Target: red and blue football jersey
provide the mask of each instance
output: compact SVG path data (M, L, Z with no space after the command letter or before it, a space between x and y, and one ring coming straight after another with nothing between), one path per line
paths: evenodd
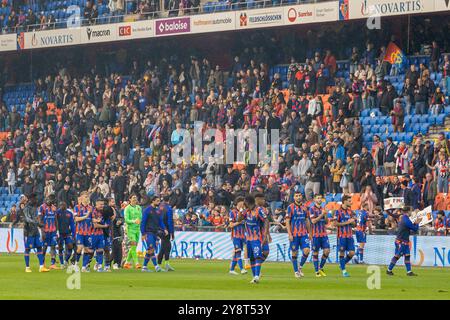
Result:
M243 239L245 238L245 228L243 223L232 228L231 232L231 236L232 238ZM238 222L238 216L239 212L236 208L231 210L230 209L229 217L229 221L234 223Z
M92 219L100 219L100 220L99 224L103 224L103 216L101 212L100 212L96 209L94 209L92 213ZM104 235L103 228L97 228L93 226L93 230L92 234L95 235Z
M41 218L44 225L44 232L47 233L56 232L56 213L52 208L52 207L44 203L39 207L38 212L38 213Z
M323 216L321 219L314 224L312 223L311 229L312 233L312 237L322 237L327 236L326 227L326 216ZM321 215L323 209L320 207L319 209L317 206L313 205L309 210L309 215L311 220L316 218L320 215Z
M342 223L346 222L351 219L354 218L354 214L352 210L348 209L342 209L342 208L337 210L335 214L337 222ZM350 238L353 236L352 225L348 224L343 226L338 226L338 238Z
M266 216L264 211L261 207L256 207L252 210L248 209L244 212L245 224L245 235L247 241L253 241L258 240L262 241L262 232L261 223L265 222Z
M308 211L303 206L299 206L293 203L288 206L287 211L286 217L290 219L290 223L291 231L293 237L299 237L307 235L308 231L306 227L306 222L308 218Z
M87 215L88 216L85 220L81 221L78 221L76 227L76 234L81 235L91 235L93 230L92 215L93 211L93 207L89 205L85 206L84 206L80 204L75 206L74 212L74 216L77 217L82 217Z
M365 210L361 210L357 215L357 223L356 230L359 231L364 232L367 230L368 218L368 214Z

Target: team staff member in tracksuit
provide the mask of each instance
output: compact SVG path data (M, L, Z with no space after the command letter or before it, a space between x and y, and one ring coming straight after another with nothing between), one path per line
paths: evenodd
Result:
M402 209L403 213L398 224L397 235L395 242L395 254L391 261L390 265L388 266L387 273L388 275L392 276L394 275L392 271L395 265L402 255L404 256L404 261L407 272L407 276L414 276L418 275L411 271L410 250L410 243L409 238L411 233L417 232L419 228L419 223L423 220L420 216L413 224L410 219L411 211L411 207L405 207Z
M112 209L114 219L112 219L111 226L111 251L109 256L108 265L112 265L113 270L118 270L122 262L122 258L124 230L123 228L124 220L120 213L116 208L115 200L111 197L108 201L109 205L108 208Z
M171 252L171 240L174 241L174 231L173 212L172 207L168 204L169 196L165 196L164 200L160 205L160 209L162 213L163 217L163 221L168 230L168 234L161 237L161 245L160 250L158 254L158 265L162 265L163 257L166 263L165 266L165 271L174 271L176 270L169 265L170 254Z
M18 223L22 222L24 225L23 229L24 237L24 243L25 251L24 255L26 267L25 272L32 272L32 271L29 265L29 254L32 249L36 249L36 253L40 264L39 272L47 272L51 270L45 268L44 264L44 260L42 248L41 236L39 230L41 226L37 214L37 203L36 194L33 193L28 196L28 201L25 206L23 210L18 214L15 221L13 222L12 227L15 227Z
M169 233L164 223L163 219L163 215L159 207L160 203L160 199L157 197L150 198L150 205L144 209L140 226L141 236L142 234L142 240L145 245L147 249L142 270L144 272L152 272L147 267L148 263L151 259L157 273L163 271L157 263L155 252L157 245L158 237L168 236Z
M59 203L59 208L56 212L56 217L59 235L58 240L58 244L59 256L62 268L66 268L69 260L72 255L73 247L74 249L75 234L76 230L75 225L73 214L71 211L67 210L67 205L64 201Z

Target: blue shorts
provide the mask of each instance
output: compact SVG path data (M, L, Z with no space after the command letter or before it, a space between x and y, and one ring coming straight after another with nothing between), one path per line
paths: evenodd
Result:
M233 238L232 240L234 249L237 250L241 250L242 252L244 244L245 240L246 239L240 238Z
M340 238L338 239L338 243L339 251L355 251L355 249L354 240L352 236L351 238Z
M39 235L35 236L25 236L24 239L24 243L25 249L29 249L38 248L42 247L42 243Z
M306 235L304 236L299 236L293 237L293 241L290 242L290 247L292 252L294 252L298 251L299 247L300 247L301 250L304 250L306 248L310 249L310 241L308 236Z
M104 249L105 245L104 235L103 234L101 235L92 235L92 249L96 250L99 249Z
M43 242L44 246L56 246L58 241L57 240L57 236L56 232L45 232L44 235L44 240Z
M262 248L261 241L259 240L254 240L252 241L247 241L247 246L248 258L251 259L257 259L261 258L262 254Z
M156 235L152 233L148 233L147 235L146 233L145 243L147 250L151 249L156 250L157 248L157 243L158 239Z
M356 231L355 233L356 237L356 241L359 243L366 243L366 233L361 231Z
M321 249L329 249L330 247L328 236L323 236L321 237L313 237L312 240L312 245L311 247L312 251L317 252Z
M77 234L76 237L76 244L82 246L89 248L92 248L92 236L90 235L81 235Z
M269 253L270 249L269 244L267 241L266 243L262 244L262 252Z
M404 255L410 255L410 247L409 243L395 241L395 255L401 256Z
M110 236L106 236L105 238L104 236L104 240L105 248L111 248L112 244L112 238Z
M58 239L58 245L60 246L72 244L74 243L72 235L60 235L60 237Z

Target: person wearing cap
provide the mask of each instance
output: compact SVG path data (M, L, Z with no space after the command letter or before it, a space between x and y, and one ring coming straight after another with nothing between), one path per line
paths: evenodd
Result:
M29 273L32 272L30 265L30 260L29 256L32 249L36 249L36 254L38 258L40 267L39 268L39 272L46 272L51 271L44 266L44 258L42 248L41 235L40 237L39 229L41 226L38 218L35 213L37 209L36 193L32 193L27 196L28 201L27 201L24 209L20 211L16 219L11 226L12 229L18 224L22 222L24 224L23 228L24 240L24 253L25 263L26 267L25 272Z
M417 218L414 223L410 220L411 213L411 209L409 206L405 206L401 209L402 213L399 223L398 222L397 235L395 241L395 254L390 263L386 272L388 275L393 276L394 274L392 271L396 264L399 259L404 255L404 261L407 272L407 276L417 276L417 274L413 273L411 269L410 252L410 242L409 238L412 233L416 233L419 229L419 225L422 220L422 217Z

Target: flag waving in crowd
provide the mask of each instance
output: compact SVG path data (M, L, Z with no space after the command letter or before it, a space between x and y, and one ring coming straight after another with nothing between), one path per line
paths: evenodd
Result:
M397 65L397 67L401 67L406 64L406 57L402 50L394 43L390 42L387 48L386 53L384 59L384 61L388 62L392 65Z

